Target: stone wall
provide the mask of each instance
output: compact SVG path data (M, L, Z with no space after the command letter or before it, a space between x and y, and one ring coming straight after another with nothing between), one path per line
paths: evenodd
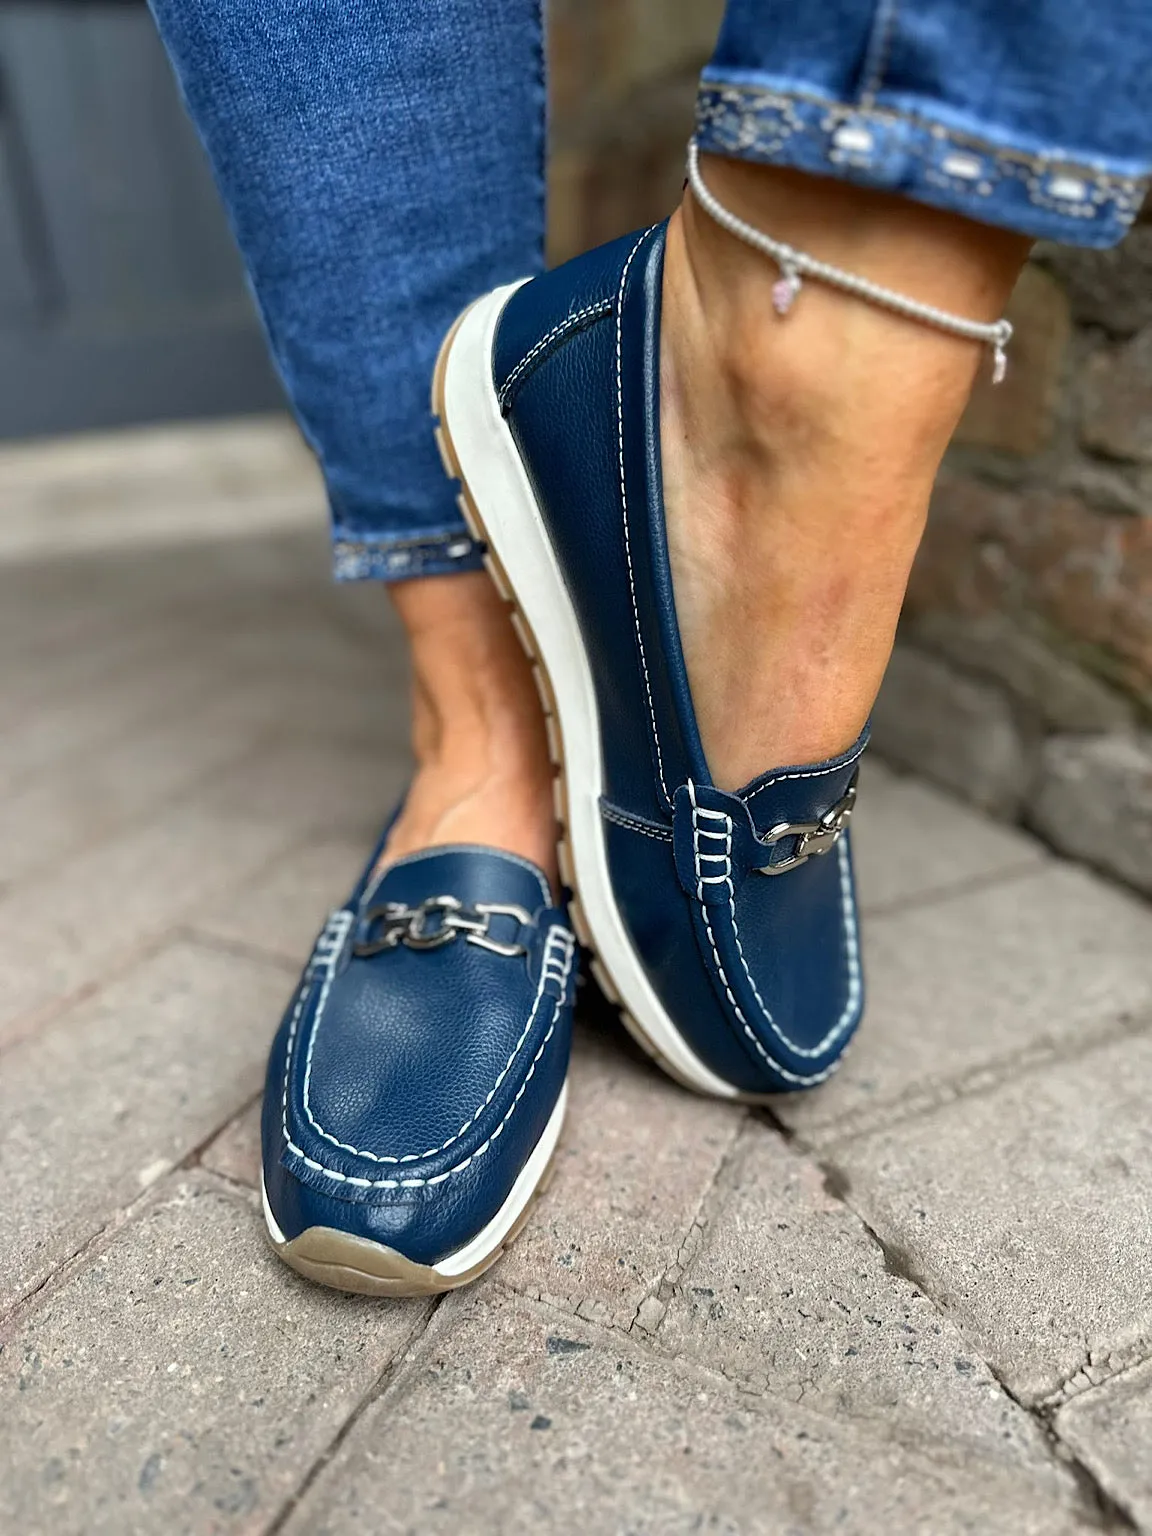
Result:
M1096 864L1147 890L1152 890L1152 461L1152 222L1143 221L1117 250L1103 253L1041 246L1020 281L1009 312L1017 328L1008 379L997 390L981 381L939 479L928 530L911 582L897 654L876 713L877 749L1006 818L1022 820L1067 854Z
M923 550L914 572L898 648L875 715L876 750L1008 820L1021 820L1060 849L1152 892L1152 307L1152 220L1147 220L1113 253L1039 247L1019 284L1010 312L1017 329L1006 383L979 385L941 475ZM552 0L550 30L552 89L550 258L555 261L661 216L679 197L697 71L710 52L723 7L721 0Z
M697 75L712 50L724 8L723 0L549 0L549 56L551 96L549 258L555 262L666 215L678 199L683 179L685 147L690 134Z

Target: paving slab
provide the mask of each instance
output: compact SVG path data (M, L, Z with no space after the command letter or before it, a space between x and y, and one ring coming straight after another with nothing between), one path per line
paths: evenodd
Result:
M518 1536L558 1530L638 1536L681 1536L701 1532L801 1536L834 1530L852 1536L1012 1532L1014 1536L1091 1529L1069 1484L1005 1475L1002 1466L940 1441L933 1457L916 1455L854 1423L830 1419L801 1406L739 1392L721 1378L657 1356L647 1346L536 1303L485 1286L478 1294L449 1300L387 1391L362 1417L284 1525L285 1536L397 1536L401 1533Z
M194 500L244 503L249 496L310 490L322 505L323 491L315 461L286 412L220 421L151 425L0 445L0 483L4 488L6 517L1 546L7 556L25 550L21 513L27 513L40 536L36 549L49 550L59 542L44 520L86 511L114 513L130 502L152 521L134 526L132 543L138 541L151 527L161 531L184 519L172 514L171 504Z
M578 1022L571 1069L569 1109L552 1183L535 1208L527 1226L493 1274L504 1285L607 1324L627 1328L666 1273L677 1265L681 1248L720 1165L739 1134L744 1116L741 1109L690 1095L655 1071L632 1047L626 1036L598 1014L594 1023ZM258 1188L260 1163L259 1105L251 1105L230 1122L200 1155L204 1166L236 1182Z
M0 1250L0 1311L27 1292L231 1116L260 1086L268 1045L291 986L280 967L187 944L175 944L7 1053L0 1071L0 1123L3 1127L4 1237Z
M226 571L216 569L210 548L181 561L174 553L165 564L143 556L110 564L102 581L90 562L69 562L60 570L50 567L51 580L37 579L37 571L6 572L0 566L0 597L7 608L45 608L50 614L68 606L58 631L25 624L1 642L19 664L0 693L0 719L7 731L17 727L29 709L77 706L86 694L99 687L111 703L140 678L161 681L170 667L179 676L181 661L228 684L227 664L239 665L254 655L247 647L259 641L280 646L294 670L339 666L366 674L370 659L365 642L331 621L342 606L335 597L294 570L290 582L263 569L252 570L248 581L239 566L256 553L253 545L234 546L235 559ZM259 550L260 567L268 564L268 550ZM29 586L37 597L30 603Z
M1053 1475L1050 1453L1036 1422L1010 1398L956 1328L910 1280L888 1269L882 1249L856 1216L827 1190L823 1172L762 1123L748 1125L737 1155L726 1168L693 1255L676 1283L657 1336L661 1347L719 1370L743 1387L780 1396L826 1412L881 1422L886 1434L927 1450L941 1437L1031 1476Z
M553 1182L530 1223L497 1270L501 1282L599 1321L629 1327L643 1302L671 1266L724 1157L737 1136L744 1115L738 1107L692 1095L663 1076L627 1042L622 1030L605 1019L577 1030L573 1060L570 1103Z
M875 918L864 924L864 955L868 1001L864 1022L839 1073L815 1093L776 1099L774 1112L815 1145L883 1123L892 1116L948 1096L969 1080L1017 1069L1022 1062L1048 1057L1054 1049L1109 1034L1122 1021L1152 1013L1152 907L1075 866L1054 862L1031 874Z
M321 829L373 829L406 778L406 765L341 745L288 740L269 742L186 797L116 837L83 850L69 863L67 880L50 873L13 886L0 901L0 1039L24 1028L22 1017L102 977L221 892L243 883L291 846Z
M277 539L225 546L194 546L191 550L137 551L108 560L58 561L0 571L0 648L9 664L0 693L0 781L11 786L36 769L65 762L69 756L121 741L131 733L246 688L253 719L282 724L305 720L312 729L330 731L347 723L362 731L385 723L390 737L407 735L406 661L396 622L377 588L364 595L326 584L327 555L317 546L309 559L295 544ZM56 623L45 631L41 618L55 615Z
M73 858L78 851L146 818L235 760L249 756L268 724L252 707L251 688L214 693L196 705L79 754L68 755L0 798L0 881L14 881Z
M866 758L861 767L858 805L853 817L852 838L862 911L866 914L944 894L976 882L985 882L1045 860L1046 852L1038 842L1017 829L992 821L924 782L892 771L878 760Z
M1110 1372L1152 1353L1152 1126L1148 1111L1148 1084L1152 1077L1152 1037L1129 1038L1022 1076L987 1094L974 1095L875 1135L839 1144L823 1154L847 1186L846 1198L888 1247L894 1262L917 1281L957 1323L973 1348L1022 1401L1038 1402L1078 1377L1086 1387L1094 1373Z
M141 636L139 629L132 630L131 667L94 666L92 681L78 683L74 691L65 686L54 697L49 679L42 678L44 692L21 702L7 697L8 713L0 740L0 782L6 792L75 755L99 749L149 725L204 705L217 686L193 635L182 626L167 634L161 626L147 627L147 664L140 662ZM41 673L35 658L22 664L32 672Z
M271 864L244 887L206 905L202 912L192 917L194 931L230 942L245 944L277 956L290 964L303 966L327 914L347 897L375 845L373 839L326 838L293 849Z
M261 1179L261 1103L259 1099L242 1110L221 1130L203 1150L199 1159L202 1166L234 1182L258 1191Z
M1100 1387L1083 1392L1059 1410L1055 1420L1057 1433L1091 1471L1108 1494L1146 1531L1152 1531L1152 1361L1134 1369Z
M0 1481L0 1528L26 1536L212 1536L263 1529L427 1314L422 1301L381 1304L309 1286L276 1260L265 1245L256 1203L191 1179L166 1190L102 1252L25 1321L0 1356L0 1437L5 1465Z

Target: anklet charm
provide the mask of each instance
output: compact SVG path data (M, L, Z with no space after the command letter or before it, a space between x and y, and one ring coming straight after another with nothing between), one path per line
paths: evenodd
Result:
M774 309L782 317L788 313L802 286L802 280L794 270L785 269L784 274L774 285L772 291L772 300Z
M699 150L695 137L689 141L687 157L688 183L698 204L728 232L773 259L782 274L772 289L772 305L780 317L788 315L801 289L803 277L809 277L918 322L962 338L977 341L993 349L992 384L1001 384L1007 370L1007 348L1014 330L1007 318L991 323L971 320L916 300L831 265L768 236L734 214L720 203L703 182L699 166Z

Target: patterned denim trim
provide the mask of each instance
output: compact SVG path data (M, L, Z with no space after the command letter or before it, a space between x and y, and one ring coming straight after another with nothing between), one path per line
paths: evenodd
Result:
M358 538L337 527L333 536L333 574L338 582L375 580L393 582L424 576L461 573L482 568L483 546L464 531L447 533L419 538Z
M993 143L912 111L886 105L841 103L800 91L723 78L710 71L697 95L696 134L702 151L774 163L892 191L986 222L1011 228L1033 237L1081 246L1106 247L1120 242L1139 211L1149 178L1073 161L1062 150L1043 153Z

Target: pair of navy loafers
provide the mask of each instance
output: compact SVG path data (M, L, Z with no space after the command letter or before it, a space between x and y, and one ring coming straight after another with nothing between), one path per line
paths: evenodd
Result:
M547 1175L563 1117L579 939L590 950L592 970L639 1042L679 1081L700 1092L740 1100L817 1085L833 1072L863 1012L863 990L848 826L864 737L835 760L774 769L732 794L713 785L702 749L676 622L661 496L658 387L663 224L591 252L542 277L490 293L462 315L441 350L433 397L446 469L461 482L461 505L536 666L556 764L561 869L573 899L558 906L540 870L489 848L436 848L363 880L323 931L272 1049L263 1121L265 1217L274 1246L293 1267L314 1279L372 1295L446 1290L482 1274L514 1236Z

